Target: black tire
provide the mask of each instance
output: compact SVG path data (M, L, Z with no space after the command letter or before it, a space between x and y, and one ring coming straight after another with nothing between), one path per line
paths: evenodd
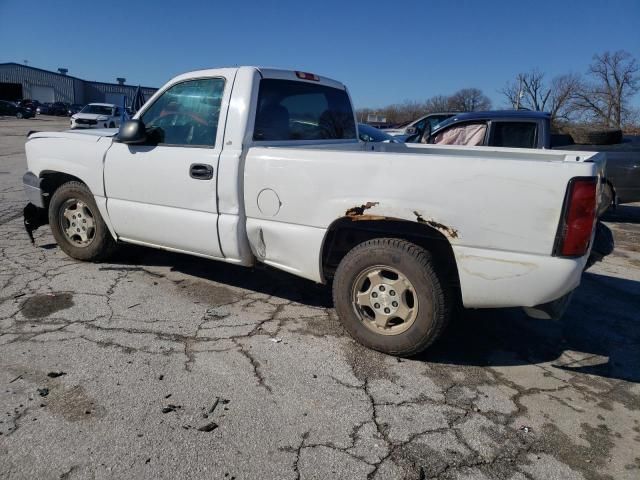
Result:
M17 112L16 114L16 118L18 119L22 119L24 116L25 115L21 112Z
M62 185L56 190L51 199L48 212L50 227L58 245L66 254L75 259L87 261L99 261L107 258L115 251L116 243L100 214L92 194L85 184L75 181L71 181ZM91 214L91 220L94 225L90 242L85 245L80 245L68 237L63 228L65 205L76 200L84 203Z
M429 252L411 242L392 238L379 238L362 243L352 249L342 260L337 269L333 284L333 295L335 308L343 325L353 338L365 346L388 354L400 356L410 356L420 353L432 345L445 329L453 309L453 294L445 279L437 273ZM376 332L366 324L358 310L355 299L358 279L367 271L381 265L388 266L400 272L412 284L416 295L417 315L405 331L391 335Z

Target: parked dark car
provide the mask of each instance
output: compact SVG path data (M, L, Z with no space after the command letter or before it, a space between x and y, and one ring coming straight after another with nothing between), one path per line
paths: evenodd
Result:
M36 112L38 114L43 114L45 115L50 114L50 110L52 103L42 103L37 107Z
M380 130L379 129L366 124L358 123L358 133L360 141L369 142L376 142L397 143L401 143L400 141Z
M36 100L25 99L18 102L18 106L21 107L26 108L32 111L35 116L37 109L40 104L40 102Z
M605 173L607 178L613 185L619 203L640 202L640 143L634 142L629 138L618 138L615 144L577 144L572 136L552 133L550 114L545 112L507 110L463 113L454 116L437 125L433 131L426 130L422 136L415 135L406 140L410 142L420 141L424 143L437 144L546 149L556 149L576 151L593 151L606 153L607 161ZM608 136L599 132L589 136L594 139L600 137L604 139Z
M0 101L0 115L14 116L17 118L31 118L35 116L35 112L29 109L15 104L11 102L4 101Z
M54 102L51 106L49 110L49 114L51 115L62 116L67 116L69 115L68 110L69 112L69 104L64 102Z

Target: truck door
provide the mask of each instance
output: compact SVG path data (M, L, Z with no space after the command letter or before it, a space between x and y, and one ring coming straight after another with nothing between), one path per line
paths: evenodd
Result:
M105 157L104 178L108 212L116 233L124 240L217 258L225 257L220 247L217 225L218 220L216 175L222 146L226 114L232 78L206 77L178 81L167 88L137 117L145 123L149 141L139 145L130 145L114 142Z

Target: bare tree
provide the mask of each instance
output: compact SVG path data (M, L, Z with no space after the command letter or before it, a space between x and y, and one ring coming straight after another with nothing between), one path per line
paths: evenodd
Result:
M460 90L451 96L445 95L438 95L431 97L423 102L407 100L400 104L393 104L378 109L362 108L357 110L357 116L360 121L366 121L368 113L374 113L382 115L386 117L387 123L394 124L401 124L410 122L428 113L452 111L469 111L484 110L491 107L491 102L489 98L484 95L482 91L476 88L468 88Z
M518 74L515 80L509 83L500 91L512 105L516 109L522 107L537 111L544 111L551 94L551 89L546 87L544 83L544 73L536 69L529 72Z
M474 88L465 88L456 92L448 98L448 108L453 111L467 112L487 110L491 108L491 101L480 89Z
M424 115L425 109L425 104L415 101L411 101L405 100L405 102L399 106L399 110L402 112L402 116L407 119L406 122Z
M586 115L592 119L608 126L620 128L634 117L637 113L629 104L631 99L640 89L639 67L635 58L623 49L612 53L608 51L600 55L594 55L593 61L588 70L589 82L585 83L578 96L576 104Z
M425 103L425 108L424 112L427 113L441 112L445 112L450 110L450 102L449 104L450 97L443 95L437 95L428 99Z
M544 80L545 74L535 68L529 72L518 74L515 80L507 83L501 92L514 109L525 108L536 111L548 111L551 115L553 121L561 118L568 119L574 111L573 103L581 87L580 78L577 74L567 74L554 77L548 85Z
M557 76L552 79L550 86L551 93L548 105L548 110L551 115L552 121L564 120L567 121L574 119L576 112L576 107L575 103L577 96L581 89L581 78L579 74L572 73Z

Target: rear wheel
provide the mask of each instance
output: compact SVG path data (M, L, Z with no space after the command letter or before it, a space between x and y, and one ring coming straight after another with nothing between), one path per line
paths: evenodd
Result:
M428 348L442 333L451 314L452 298L450 290L435 269L429 252L414 244L400 239L382 238L368 241L357 246L344 257L337 269L333 286L335 308L345 328L356 340L368 347L393 355L408 356L416 354Z
M103 260L109 256L115 248L115 242L99 212L93 196L87 186L79 182L73 181L64 184L57 189L53 195L49 206L49 222L54 236L61 249L69 256L80 260L91 261Z
M18 119L22 119L24 116L22 112L18 111L16 114L16 118Z

